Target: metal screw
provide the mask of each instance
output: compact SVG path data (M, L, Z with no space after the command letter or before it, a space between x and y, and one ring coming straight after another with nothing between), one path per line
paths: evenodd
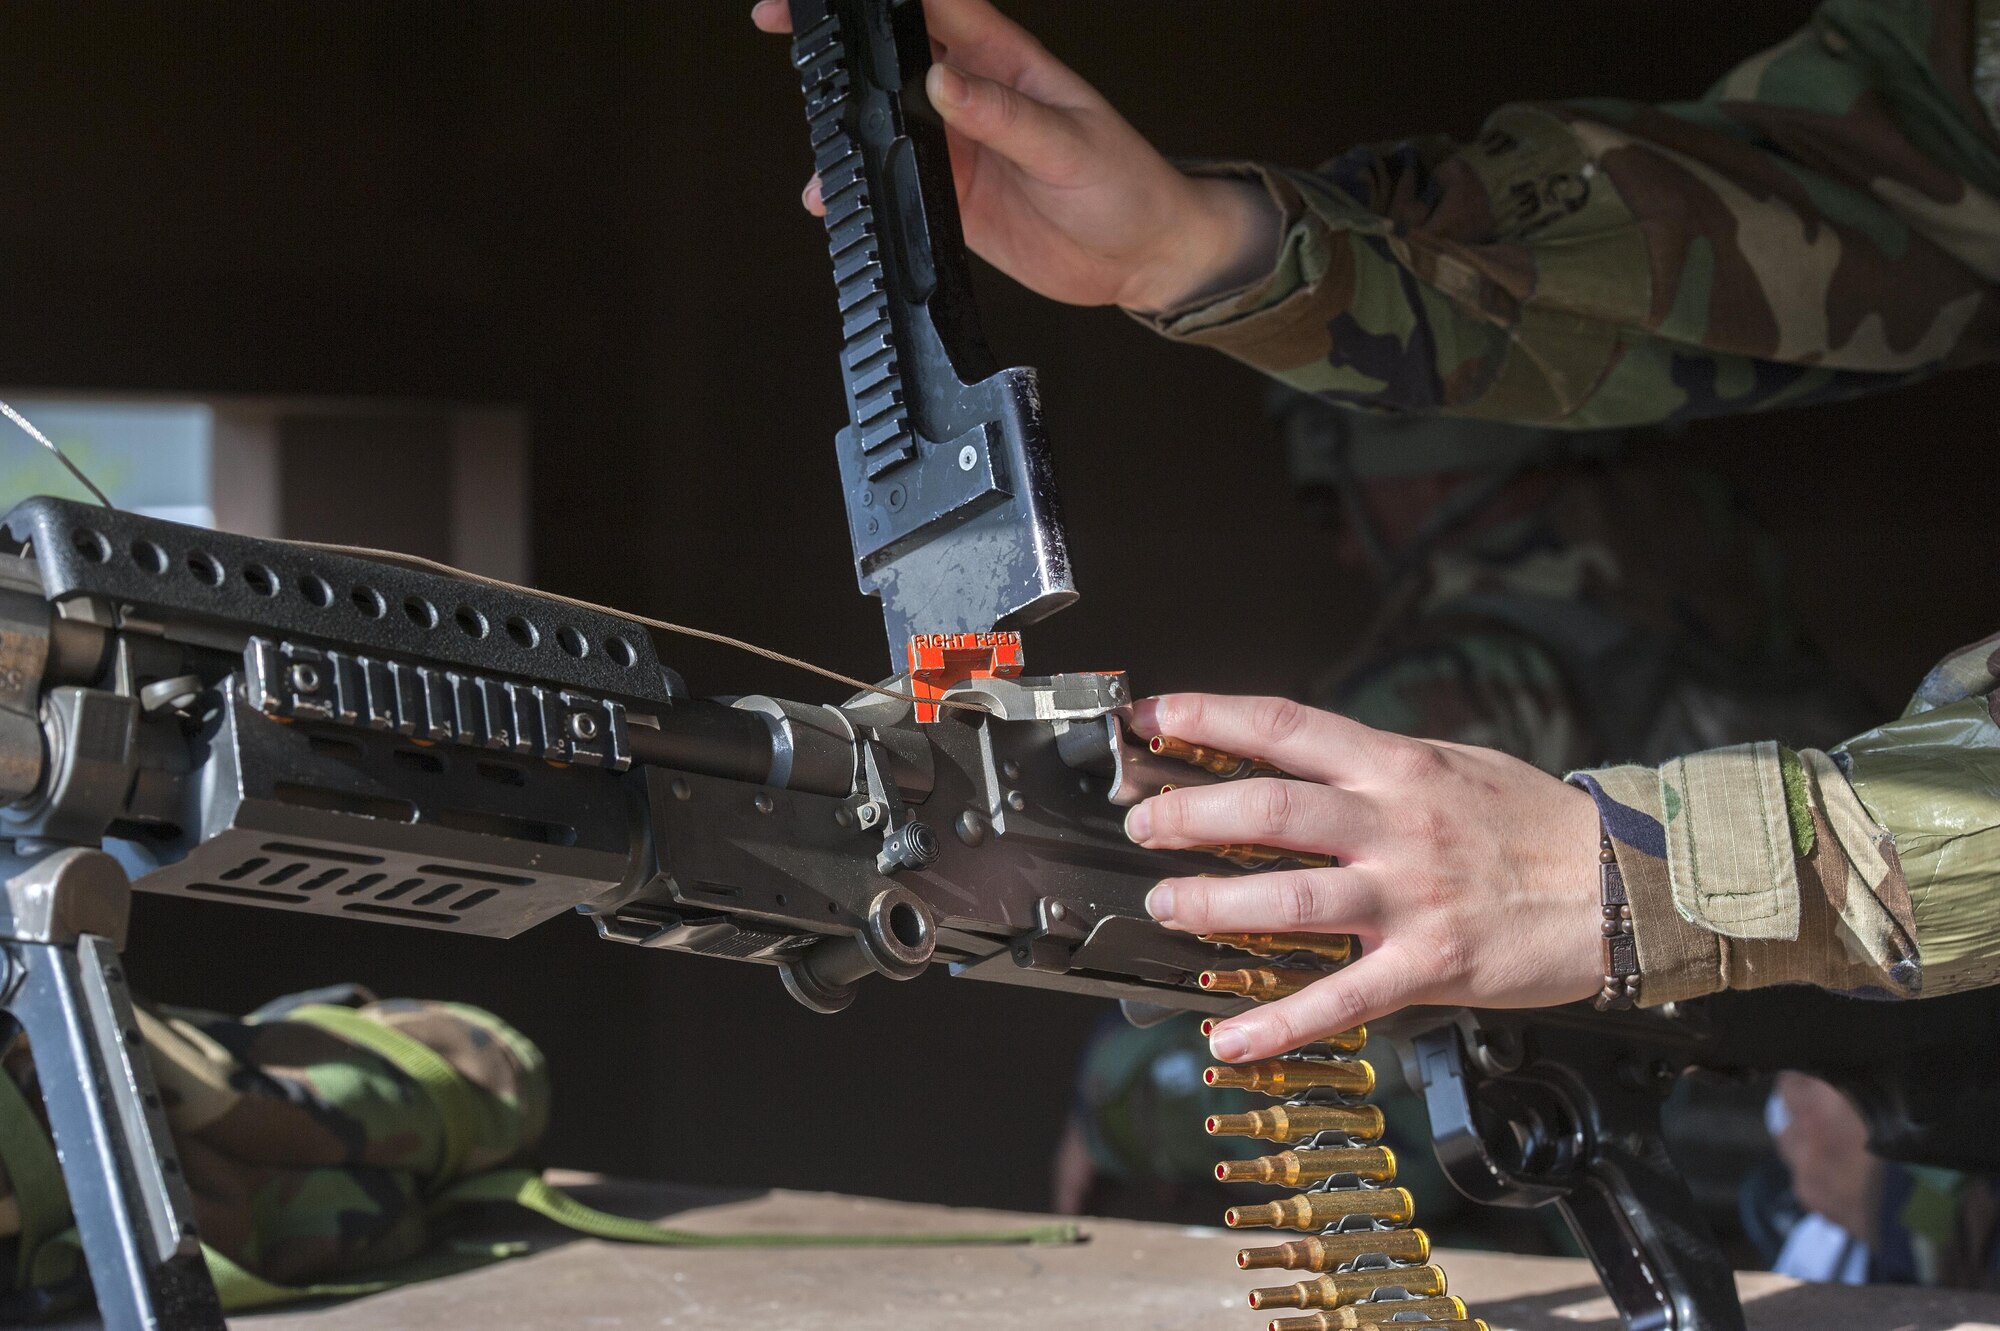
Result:
M883 819L884 811L879 802L871 801L860 805L856 812L856 816L861 829L871 829Z
M962 471L971 472L978 463L978 451L974 446L968 445L962 448L958 456L958 465Z
M1021 767L1017 761L1009 759L1004 762L1001 767L1001 773L1004 779L1010 782L1019 781L1021 774Z
M968 809L961 813L955 823L955 830L960 840L969 847L977 847L983 843L989 831L989 825L986 819L976 811Z
M289 679L294 691L305 694L312 694L318 692L322 682L319 672L312 664L301 662L293 665L289 673Z
M676 778L671 784L670 789L676 799L684 802L692 799L692 789L684 778Z
M867 522L866 526L869 534L873 535L878 533L880 528L880 524L879 520L871 517Z
M846 828L851 828L855 821L852 812L842 806L834 810L834 820L839 827Z
M759 792L753 802L757 811L762 814L771 814L775 807L775 802L769 794L764 792Z
M587 713L578 712L571 715L569 726L572 736L578 740L587 742L595 739L599 732L599 724L595 717Z
M875 502L875 492L871 489L865 489L861 492L860 499L861 504L864 508L873 506Z
M1060 902L1051 903L1049 911L1051 919L1055 921L1065 920L1068 916L1068 908Z
M901 486L894 486L889 490L886 501L889 508L893 511L899 510L903 507L905 500L905 492Z
M1016 812L1023 812L1027 806L1027 800L1022 792L1016 790L1007 792L1005 799L1008 808Z

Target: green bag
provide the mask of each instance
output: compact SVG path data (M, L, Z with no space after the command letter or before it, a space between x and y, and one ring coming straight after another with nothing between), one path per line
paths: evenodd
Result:
M616 1241L693 1246L980 1244L1074 1242L1075 1226L925 1235L698 1234L595 1211L556 1190L523 1164L546 1128L549 1096L546 1063L533 1043L495 1015L463 1004L374 999L344 987L280 1000L243 1019L187 1010L141 1007L138 1019L191 1192L209 1266L226 1310L236 1311L299 1299L361 1295L526 1252L527 1244L451 1242L450 1231L467 1207L503 1203L526 1208L585 1235ZM58 1164L39 1114L31 1063L19 1041L0 1061L0 1292L40 1296L34 1307L85 1295L81 1256Z

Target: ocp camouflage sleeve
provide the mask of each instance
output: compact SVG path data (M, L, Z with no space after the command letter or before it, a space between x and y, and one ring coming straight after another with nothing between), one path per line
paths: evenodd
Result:
M1586 428L1666 422L1847 398L2000 355L2000 6L1995 0L1828 0L1801 33L1738 67L1699 101L1659 106L1609 100L1507 105L1467 145L1429 138L1357 150L1313 172L1243 164L1207 168L1261 180L1285 218L1274 269L1250 287L1147 321L1167 336L1220 349L1301 389L1344 404Z
M1935 996L2000 982L2000 633L1953 654L1932 671L1901 718L1858 736L1828 753L1759 743L1693 755L1653 768L1627 766L1572 774L1597 801L1631 897L1642 976L1642 1001L1651 1005L1722 990L1795 982L1886 997Z
M266 1280L289 1286L371 1273L418 1255L437 1237L439 1220L428 1204L446 1184L520 1158L534 1147L547 1123L549 1087L541 1053L521 1033L488 1012L462 1004L397 1000L360 1002L368 995L352 990L345 1006L329 1006L326 991L279 1001L246 1018L143 1005L136 1013L204 1241L232 1263ZM418 1051L431 1070L424 1079L381 1050L381 1040L355 1040L355 1027L384 1030L394 1047ZM0 1172L0 1255L22 1230L11 1180ZM16 1041L0 1069L35 1100L35 1071L23 1042ZM0 1269L0 1293L12 1282Z

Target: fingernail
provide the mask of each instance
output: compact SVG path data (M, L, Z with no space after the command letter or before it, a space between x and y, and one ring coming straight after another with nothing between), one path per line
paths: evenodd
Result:
M971 95L970 86L963 75L948 65L940 64L935 66L931 90L936 100L955 107L962 107L969 102Z
M1225 1026L1217 1029L1210 1038L1211 1053L1218 1059L1227 1062L1241 1060L1247 1056L1249 1048L1248 1038L1233 1028Z
M1139 700L1133 704L1130 717L1130 724L1143 737L1149 738L1159 732L1158 714L1159 699L1150 697Z
M1170 884L1162 883L1151 889L1146 898L1145 905L1147 911L1157 922L1168 923L1173 919L1174 897L1174 889Z
M1143 843L1152 833L1152 815L1147 804L1142 803L1131 810L1127 815L1125 821L1125 832L1129 839L1136 843Z

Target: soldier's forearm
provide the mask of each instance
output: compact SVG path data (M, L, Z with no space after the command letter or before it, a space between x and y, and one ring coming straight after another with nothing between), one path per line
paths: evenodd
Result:
M1860 0L1833 0L1801 39L1748 61L1700 102L1659 107L1613 102L1504 106L1468 145L1433 139L1357 151L1311 173L1245 166L1286 208L1290 224L1276 264L1249 288L1150 321L1163 334L1225 351L1307 392L1370 406L1587 427L1668 422L1855 396L2000 353L2000 300L1994 296L1990 223L1957 223L2000 188L1994 128L1962 91L1975 60L2000 38L1954 21L1972 0L1911 7L1893 17ZM1886 182L1923 179L1934 195Z
M1929 676L1904 716L1826 753L1761 743L1694 755L1654 768L1617 766L1572 777L1592 793L1609 828L1633 904L1645 1003L1656 1004L1719 991L1801 982L1841 991L1866 990L1901 997L1934 996L1991 983L2000 971L2000 793L2000 728L1994 721L1996 679L2000 681L2000 634L1953 654Z

